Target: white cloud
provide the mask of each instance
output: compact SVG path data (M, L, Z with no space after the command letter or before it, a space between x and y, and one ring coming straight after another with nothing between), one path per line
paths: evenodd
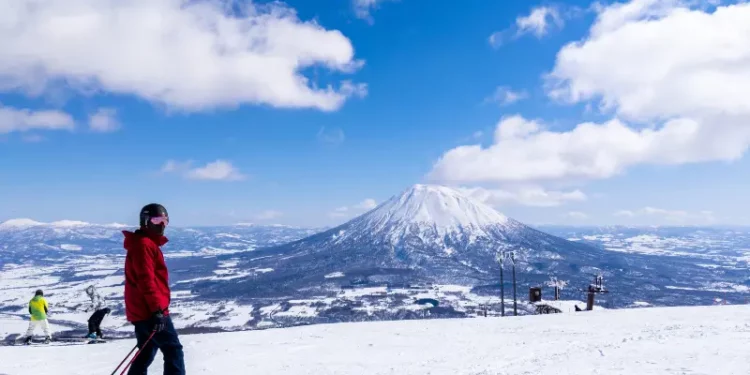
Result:
M279 218L283 216L283 213L279 211L275 210L267 210L255 215L255 219L263 221L267 220L271 220Z
M120 128L120 124L117 118L117 111L112 108L100 108L93 114L89 115L89 126L92 131L99 132L114 132Z
M377 202L373 199L369 198L364 200L355 206L355 208L359 209L368 210L375 209L373 208L377 207Z
M548 181L556 180L608 178L619 174L629 167L640 164L673 165L713 161L732 161L740 158L750 144L750 127L744 127L734 132L716 131L716 127L708 128L694 120L685 118L670 120L658 129L634 129L615 119L602 124L583 123L568 131L558 132L545 130L541 122L524 119L518 115L502 119L496 128L494 144L486 148L479 145L460 146L446 152L435 164L429 176L433 180L457 183Z
M633 0L627 3L599 7L597 19L586 39L568 44L559 51L554 69L546 79L550 96L564 102L590 105L597 102L600 108L614 113L616 118L600 123L582 123L567 131L553 131L546 129L543 123L516 116L503 118L498 125L494 144L486 148L476 145L465 145L446 152L435 165L430 175L434 179L456 183L516 182L610 178L636 165L670 165L722 161L736 161L742 157L750 146L750 101L746 100L750 95L750 37L750 4L746 3L717 7L713 13L687 7L688 1Z
M72 0L66 1L0 0L3 15L0 19L0 91L18 90L34 96L61 85L88 95L101 91L135 96L184 111L197 111L248 104L260 104L283 108L313 108L325 111L337 110L350 96L364 96L366 86L345 81L337 85L313 82L300 72L312 66L325 68L334 72L351 73L363 65L355 59L351 41L338 30L327 30L316 22L299 20L295 11L279 2L274 3L162 0Z
M552 26L556 26L560 28L564 27L564 21L559 9L553 6L541 6L533 9L528 16L522 17L518 17L516 20L516 25L518 29L518 34L532 34L539 38L540 38L547 34Z
M514 91L510 88L506 86L499 86L491 96L485 99L485 103L490 102L498 103L499 105L503 106L512 104L524 99L528 98L528 93L525 91Z
M317 139L321 142L329 144L337 145L345 141L345 135L342 129L338 128L326 129L325 127L321 127L317 134Z
M676 1L635 0L625 4L618 4L602 9L586 40L566 45L558 54L555 67L549 77L552 97L572 102L601 99L603 108L614 109L620 116L640 120L685 117L701 120L721 115L726 120L750 114L750 102L743 100L750 92L750 39L746 38L750 30L750 3L718 7L712 14L699 9L688 9Z
M690 223L715 223L717 219L712 211L705 210L697 212L691 212L683 210L672 210L648 206L637 210L622 210L614 213L614 216L633 218L646 218L650 217L659 220L664 220L671 223L683 224Z
M224 160L218 160L208 163L201 167L192 167L193 162L189 161L181 162L173 160L168 160L161 168L161 173L176 173L181 174L185 179L204 180L238 181L248 178L229 162Z
M490 45L496 48L499 47L511 39L516 39L528 34L532 34L538 38L541 38L552 30L553 27L560 29L564 28L565 19L574 16L578 10L574 7L568 7L565 9L554 5L534 7L527 16L521 16L517 17L514 25L504 30L492 33L488 39Z
M190 179L203 180L213 180L236 181L245 179L246 177L240 173L238 169L231 164L230 162L222 160L216 160L205 165L205 166L192 169L187 172L186 177Z
M397 1L395 0L351 0L354 8L355 14L358 18L366 20L371 23L373 22L371 12L375 9L381 4L388 1Z
M34 111L27 109L20 109L4 106L0 106L0 134L5 134L15 132L24 132L32 130L73 130L75 127L75 120L67 113L55 110L46 110Z
M465 187L456 189L467 195L484 203L494 206L504 206L510 204L515 204L536 207L556 207L571 202L579 202L587 200L587 196L581 190L563 191L550 191L538 186L528 186L510 190L506 189L487 189L479 187L475 187L469 188Z
M575 220L584 220L588 218L589 216L585 213L577 211L572 211L565 214L564 217Z
M630 2L601 8L598 18L586 40L567 45L558 53L556 64L547 81L550 96L565 102L599 102L602 109L616 113L621 118L650 125L652 137L642 137L632 150L637 159L671 164L712 161L732 161L741 158L750 144L750 101L744 100L750 96L750 6L746 3L718 7L711 13L701 9L690 9L687 4L695 2L635 0ZM661 152L652 146L660 142Z

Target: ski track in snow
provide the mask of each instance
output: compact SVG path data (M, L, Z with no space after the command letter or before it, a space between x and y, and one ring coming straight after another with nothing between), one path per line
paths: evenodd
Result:
M750 334L750 305L705 307L647 308L632 310L605 310L582 313L519 317L331 324L282 329L211 334L183 335L181 339L184 346L187 372L193 374L237 373L275 375L325 374L482 375L549 374L553 375L634 374L644 375L683 374L750 374L747 345ZM134 340L121 340L102 345L9 347L0 347L0 374L30 374L47 373L59 375L106 372L115 367L134 344ZM150 372L161 373L161 353L157 355Z

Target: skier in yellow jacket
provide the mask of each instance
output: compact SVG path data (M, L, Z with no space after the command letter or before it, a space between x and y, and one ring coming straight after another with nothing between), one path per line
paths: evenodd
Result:
M43 296L43 290L37 290L34 297L30 300L28 309L31 316L29 326L26 335L26 342L27 344L31 342L33 333L37 326L41 326L42 329L45 335L45 343L49 343L51 339L48 322L47 320L48 306L47 302Z

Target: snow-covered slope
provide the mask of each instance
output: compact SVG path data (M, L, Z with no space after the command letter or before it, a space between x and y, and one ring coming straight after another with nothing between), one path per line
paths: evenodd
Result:
M732 306L727 307L653 308L597 311L571 315L564 314L513 318L483 318L464 320L411 321L322 325L276 330L190 335L182 335L188 374L263 374L267 375L338 374L378 375L382 374L481 375L497 374L510 375L532 374L545 375L627 375L706 374L743 375L750 373L750 361L747 356L747 342L750 331L750 306ZM110 373L134 345L134 339L105 344L58 347L0 347L0 373L17 375L34 374L52 374L61 375ZM162 362L159 354L150 369L152 373L161 373Z

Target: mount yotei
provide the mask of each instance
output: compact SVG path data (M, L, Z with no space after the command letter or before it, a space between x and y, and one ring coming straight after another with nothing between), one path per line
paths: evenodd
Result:
M452 189L440 186L416 185L372 210L340 226L291 243L272 248L260 250L242 257L238 267L275 268L276 272L266 274L261 277L233 281L237 288L248 287L256 291L261 285L271 285L283 294L300 289L325 289L331 286L350 283L402 285L428 282L442 284L476 285L496 282L499 266L496 257L499 250L514 250L529 272L545 278L552 274L570 275L581 272L582 267L622 267L626 265L619 257L607 254L587 245L571 242L536 230L503 215L491 208ZM342 275L334 278L329 275Z

